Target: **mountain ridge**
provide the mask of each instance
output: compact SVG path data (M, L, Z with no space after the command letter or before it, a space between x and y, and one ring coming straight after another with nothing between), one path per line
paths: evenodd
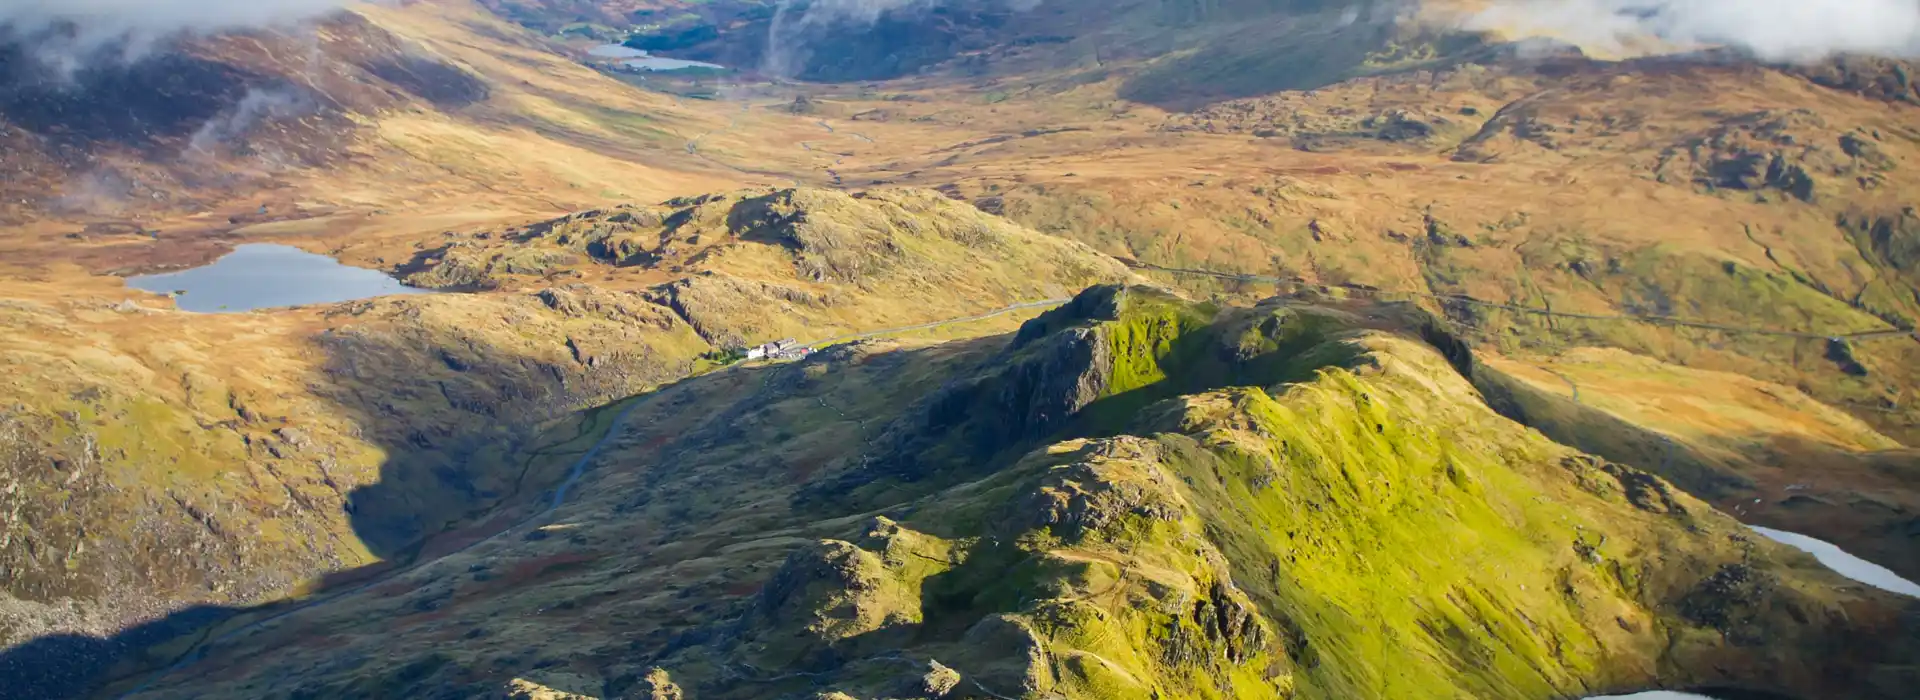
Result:
M1095 288L1011 338L906 352L856 345L796 364L711 379L736 390L682 386L652 399L590 478L602 480L554 523L471 554L396 580L388 603L373 595L319 612L331 627L420 600L440 600L415 622L351 635L345 644L392 644L392 635L438 637L477 625L482 642L433 662L431 671L324 671L331 645L301 644L289 626L263 640L213 645L204 662L326 693L483 692L489 657L535 639L515 630L564 626L571 653L516 680L584 695L673 686L711 697L760 697L779 688L916 696L1047 693L1110 697L1148 694L1422 697L1445 691L1511 698L1641 686L1657 668L1664 684L1899 697L1859 663L1877 657L1903 668L1896 621L1913 603L1847 584L1798 553L1790 554L1651 475L1573 452L1496 415L1445 356L1406 332L1407 308L1277 301L1242 311L1193 307L1155 290ZM1137 390L1129 375L1181 383L1194 368L1172 344L1194 336L1205 353L1239 350L1258 368L1271 353L1326 368L1277 390L1223 387L1146 404L1113 437L1065 440L1046 427L980 472L973 452L907 447L919 460L876 470L858 451L889 455L900 430L968 445L1002 413L948 410L954 393L1017 406L1082 406ZM786 458L761 467L757 437L814 424L805 445L839 444L850 461L792 472ZM715 478L738 484L770 467L796 490L792 514L762 493L692 495ZM1390 583L1378 567L1403 568L1440 589L1408 609L1351 585L1430 590ZM1741 645L1800 644L1849 649L1808 663L1840 663L1829 672L1778 663L1780 655ZM862 417L889 410L890 377L935 390L885 428ZM1386 542L1446 546L1432 528L1475 534L1452 557L1405 556ZM1838 596L1851 601L1845 631L1821 632L1798 621ZM1463 666L1393 663L1420 643L1487 663ZM1560 565L1512 567L1467 562L1537 551ZM978 389L928 374L926 363L980 374ZM1086 374L1025 373L1020 366L1057 357ZM1384 614L1394 645L1351 617L1359 609ZM1529 516L1534 497L1501 493L1550 487L1556 507ZM494 570L542 581L488 594ZM149 688L150 697L223 692L210 685L168 686ZM1085 347L1087 330L1114 354L1060 354L1051 347ZM630 598L665 575L700 583ZM667 615L665 607L693 611L717 605L713 620ZM1402 524L1431 498L1459 502ZM607 551L616 542L650 532L639 551ZM1149 601L1189 591L1171 615ZM1308 593L1344 596L1327 608L1306 603ZM560 617L506 622L537 607ZM1067 426L1038 412L1019 425ZM281 647L283 661L242 649ZM1197 326L1162 323L1189 312ZM815 417L823 404L848 417ZM1463 590L1439 582L1475 580Z

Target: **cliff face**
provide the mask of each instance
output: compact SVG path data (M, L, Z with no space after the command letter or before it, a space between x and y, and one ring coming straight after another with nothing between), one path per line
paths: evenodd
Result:
M644 397L567 504L550 519L205 649L206 659L149 687L144 697L239 696L266 686L325 696L468 694L527 687L592 696L1032 697L1551 698L1649 686L1734 688L1797 697L1902 697L1914 657L1911 601L1855 585L1649 474L1557 443L1492 411L1465 375L1471 353L1411 307L1293 299L1234 309L1194 304L1146 287L1096 287L1009 337L914 347L854 344L791 365L723 371Z

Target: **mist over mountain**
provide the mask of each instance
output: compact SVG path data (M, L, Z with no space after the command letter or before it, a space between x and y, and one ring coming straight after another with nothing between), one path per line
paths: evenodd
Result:
M24 43L32 48L27 54L68 75L95 60L133 61L145 56L158 42L176 36L285 25L325 14L345 6L344 0L36 0L25 0L0 4L0 43Z
M1042 0L787 0L780 2L769 27L762 69L774 75L793 76L805 73L818 48L833 45L843 49L850 43L886 46L886 56L862 57L860 64L884 63L902 54L932 53L944 57L955 41L954 32L929 29L933 27L994 26L1009 14L1032 11ZM940 19L929 24L928 17Z
M1920 5L1907 0L1623 0L1509 0L1495 4L1471 16L1463 25L1469 29L1502 31L1525 36L1550 36L1609 53L1640 53L1647 38L1654 38L1683 49L1717 45L1742 49L1769 61L1810 61L1845 52L1909 57L1920 53Z

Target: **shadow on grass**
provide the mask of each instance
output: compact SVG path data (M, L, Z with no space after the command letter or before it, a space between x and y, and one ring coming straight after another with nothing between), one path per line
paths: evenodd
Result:
M245 545L257 535L257 524L282 515L255 509L221 517L221 529L201 524L206 517L187 505L155 510L139 517L181 522L199 538L125 565L124 578L156 581L142 606L191 606L111 635L55 634L29 640L0 652L0 698L56 699L108 690L123 692L191 655L226 631L370 585L392 574L471 546L541 510L553 499L553 491L610 428L621 401L579 412L573 407L598 397L627 396L683 372L691 363L663 355L637 342L637 350L584 362L563 335L507 347L489 339L514 336L424 322L403 304L397 317L322 331L312 340L325 359L306 391L334 405L328 414L349 419L351 436L385 454L376 478L346 489L338 511L325 512L333 503L299 500L309 511L293 515L328 528L342 519L379 563L326 574L302 587L305 598L262 605L203 604L231 570L295 582L326 568L329 554L322 546L269 556L228 556L225 548L196 548L197 543ZM92 605L80 589L17 590L9 578L7 595L57 605L64 595ZM235 423L202 427L257 441L265 423ZM292 478L333 479L323 468L309 477L295 471ZM508 314L548 311L518 304ZM332 443L316 442L313 447L331 453Z
M109 637L69 634L50 635L0 651L0 698L26 700L76 697L95 690L118 667L142 662L147 651L183 640L235 614L239 609L220 606L195 606L174 613L162 619L136 626Z

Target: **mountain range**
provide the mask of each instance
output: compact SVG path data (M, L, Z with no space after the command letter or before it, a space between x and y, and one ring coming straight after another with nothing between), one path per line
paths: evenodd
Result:
M0 697L1025 698L1575 698L1664 687L1737 698L1906 698L1920 668L1914 599L1855 579L1764 533L1784 530L1833 543L1898 577L1920 579L1920 179L1915 66L1836 7L1812 49L1678 5L1618 15L1614 34L1569 30L1524 3L1173 2L852 2L421 0L250 16L212 3L152 37L81 14L0 18L0 690ZM279 244L386 274L424 293L230 313L190 313L127 278L197 268L251 244ZM722 66L649 71L638 52ZM747 348L784 339L808 352L747 360Z

